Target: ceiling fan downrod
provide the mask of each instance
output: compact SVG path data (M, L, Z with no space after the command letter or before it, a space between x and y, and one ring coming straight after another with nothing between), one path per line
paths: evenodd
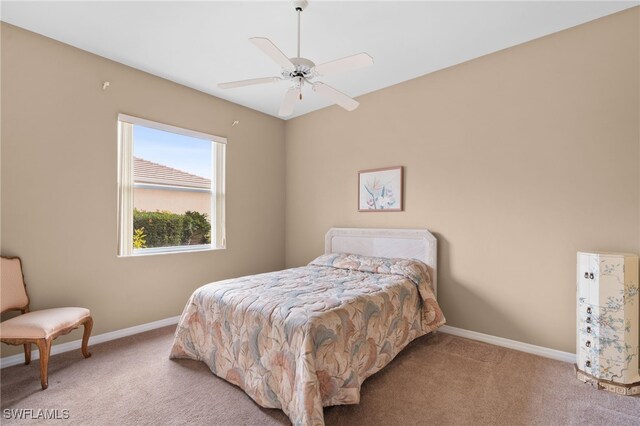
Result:
M301 25L301 12L303 11L302 7L296 6L295 10L297 11L297 57L300 57L300 45L301 33L300 29Z
M294 7L297 14L297 58L302 57L300 56L301 22L301 14L308 5L308 0L294 0Z
M300 47L301 43L301 14L306 6L308 5L308 1L304 0L295 0L294 3L294 7L297 14L297 58L301 57L301 51ZM299 91L299 98L300 102L303 98L302 93L303 78L299 77L298 83Z

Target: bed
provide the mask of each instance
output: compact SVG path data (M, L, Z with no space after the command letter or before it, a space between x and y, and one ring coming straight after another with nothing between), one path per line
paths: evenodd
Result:
M411 341L433 331L446 322L436 300L437 246L435 237L426 230L408 230L333 228L325 236L325 252L306 266L212 283L197 289L189 299L179 322L170 358L188 358L205 362L214 374L242 388L255 402L264 407L283 409L294 425L324 425L323 406L358 404L360 397L360 386L364 380L384 367Z

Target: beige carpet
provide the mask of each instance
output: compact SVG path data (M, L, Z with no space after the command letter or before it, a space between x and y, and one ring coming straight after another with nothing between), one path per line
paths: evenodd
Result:
M576 380L572 365L439 333L413 342L390 365L364 382L360 404L325 408L326 425L502 424L506 425L537 424L640 425L640 398L618 396L595 389ZM175 327L169 327L94 346L91 359L82 359L79 350L52 357L50 364L49 390L40 391L38 362L1 370L2 425L13 423L5 418L6 408L20 408L69 410L69 421L50 421L56 424L68 423L86 425L138 424L287 425L289 419L279 410L260 408L238 388L213 375L203 363L187 360L174 361L167 359ZM33 424L38 422L22 421L14 423Z

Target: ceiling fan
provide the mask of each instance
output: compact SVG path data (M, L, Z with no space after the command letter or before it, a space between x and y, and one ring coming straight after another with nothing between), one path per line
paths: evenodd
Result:
M359 103L350 97L330 86L319 81L312 81L317 77L327 76L368 66L373 64L373 58L365 52L317 65L310 60L300 56L300 19L301 13L309 3L305 0L293 1L297 16L298 29L297 36L297 57L288 58L269 38L255 37L248 39L282 68L281 76L257 78L217 84L220 89L227 89L259 84L272 83L283 81L290 81L292 85L285 95L279 111L279 115L285 117L292 114L297 101L302 100L302 88L305 83L311 85L313 91L325 97L334 103L349 111L356 109Z

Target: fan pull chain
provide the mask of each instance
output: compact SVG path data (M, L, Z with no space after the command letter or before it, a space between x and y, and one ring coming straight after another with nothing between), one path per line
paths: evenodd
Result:
M300 102L303 99L302 94L302 89L304 82L303 78L301 77L299 77L298 79L299 97Z

